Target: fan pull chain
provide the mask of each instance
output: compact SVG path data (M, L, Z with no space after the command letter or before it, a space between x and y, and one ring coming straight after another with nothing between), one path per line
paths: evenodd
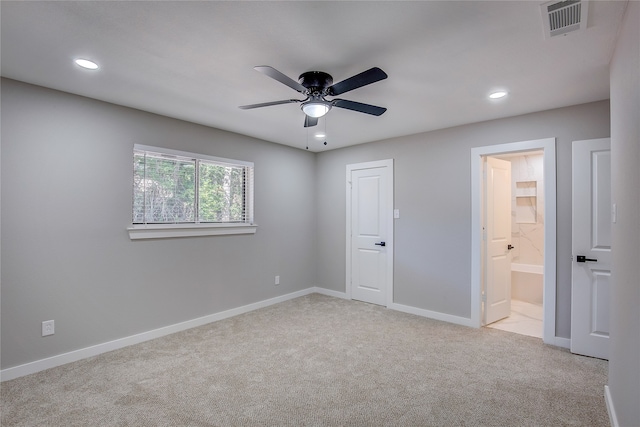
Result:
M325 139L324 144L326 147L327 143L326 139L328 134L327 133L327 118L325 115L323 122L324 120L324 131Z

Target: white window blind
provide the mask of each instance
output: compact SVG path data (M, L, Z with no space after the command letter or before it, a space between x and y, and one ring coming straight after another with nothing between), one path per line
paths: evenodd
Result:
M133 224L253 224L253 163L140 145L134 145L133 162L134 169L133 196Z

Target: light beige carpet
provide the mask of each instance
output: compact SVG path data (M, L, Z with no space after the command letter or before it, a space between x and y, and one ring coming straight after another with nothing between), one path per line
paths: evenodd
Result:
M608 362L572 355L568 351L542 344L541 340L496 330L467 328L388 310L382 307L314 294L256 311L0 384L2 426L599 426L609 425L603 395Z

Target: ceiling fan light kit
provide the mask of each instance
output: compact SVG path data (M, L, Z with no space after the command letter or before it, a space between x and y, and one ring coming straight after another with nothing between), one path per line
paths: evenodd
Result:
M387 78L387 74L379 68L374 67L333 85L333 77L327 73L319 71L311 71L301 74L297 82L274 68L269 66L257 66L253 68L306 96L303 100L293 99L240 106L241 109L250 109L290 103L301 103L301 108L305 115L304 127L309 127L317 125L318 119L328 113L333 106L372 115L379 116L385 112L387 108L341 99L326 100L325 96L335 96Z
M324 116L331 109L331 105L323 102L318 102L312 101L303 104L301 108L306 115L314 118L318 118Z

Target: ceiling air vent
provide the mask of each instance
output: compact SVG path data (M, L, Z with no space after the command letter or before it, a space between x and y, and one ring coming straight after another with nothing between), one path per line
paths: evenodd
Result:
M566 0L564 1L553 1L542 4L541 7L545 38L549 38L562 35L566 35L567 33L586 28L588 7L588 1L584 0Z

